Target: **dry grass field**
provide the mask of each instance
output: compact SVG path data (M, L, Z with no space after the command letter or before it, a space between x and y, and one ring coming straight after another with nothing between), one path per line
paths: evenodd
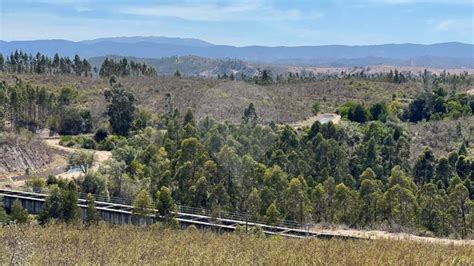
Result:
M114 226L100 225L86 229L58 224L44 227L36 226L17 226L0 228L0 264L64 265L71 264L155 264L248 265L280 265L284 264L313 265L433 265L445 264L452 265L472 265L474 261L474 249L472 245L449 245L399 240L330 240L308 239L304 240L256 238L251 236L241 236L234 234L218 234L193 231L181 231L165 230L127 226Z

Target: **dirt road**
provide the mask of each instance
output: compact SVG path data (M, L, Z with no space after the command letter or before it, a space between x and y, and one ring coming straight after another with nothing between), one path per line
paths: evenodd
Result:
M367 230L345 229L321 229L316 227L309 230L316 232L335 234L343 236L356 237L366 239L379 239L402 240L406 240L424 242L440 244L457 245L474 245L474 240L459 240L443 238L430 237L426 237L405 233L394 233L385 231L377 230Z
M59 143L60 139L58 138L51 138L47 139L44 139L44 142L50 147L58 151L67 153L69 155L80 149L61 146ZM111 158L111 152L109 151L93 151L95 155L95 159L94 164L91 170L97 170L99 167L101 165L106 161ZM82 172L72 172L72 173L64 171L63 173L57 174L57 176L65 178L77 177L82 175Z
M68 159L69 155L79 149L61 146L59 143L60 140L59 137L55 138L51 138L43 138L43 140L54 152L54 158L52 162L43 169L38 170L31 175L30 176L25 174L15 175L5 178L0 181L0 185L5 186L16 187L23 186L26 180L33 176L37 176L46 178L47 176L52 175L64 178L73 178L82 176L84 174L81 172L68 172ZM96 170L106 161L111 158L111 151L94 151L95 155L95 159L93 167L90 169Z
M306 126L310 127L311 125L317 121L319 121L323 124L329 122L330 120L333 124L337 124L341 121L341 116L335 113L325 113L323 114L322 114L310 117L309 118L305 120L299 121L289 124L292 127L296 129L300 129Z

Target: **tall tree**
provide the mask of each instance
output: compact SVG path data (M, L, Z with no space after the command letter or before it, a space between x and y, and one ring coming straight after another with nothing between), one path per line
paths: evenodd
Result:
M135 98L132 93L126 90L122 87L117 85L110 89L105 91L104 94L106 101L109 103L107 107L107 113L109 117L109 121L112 128L112 132L119 135L126 136L128 135L131 128L134 117L135 109Z

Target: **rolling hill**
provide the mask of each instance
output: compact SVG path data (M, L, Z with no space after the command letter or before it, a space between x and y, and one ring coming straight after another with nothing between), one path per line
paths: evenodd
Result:
M156 37L119 37L117 38L107 38L77 42L61 40L0 41L0 53L8 54L18 49L31 53L41 52L52 56L55 52L62 55L71 56L78 54L86 58L110 55L129 56L145 58L158 58L191 55L216 59L230 58L259 63L311 65L324 66L349 66L384 65L453 68L474 68L474 45L454 42L425 45L421 44L392 44L356 46L338 45L283 47L252 46L240 47L225 45L216 45L197 39L191 39Z

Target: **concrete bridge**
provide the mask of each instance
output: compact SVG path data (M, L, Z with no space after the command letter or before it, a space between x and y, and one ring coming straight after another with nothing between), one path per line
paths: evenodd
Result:
M261 227L265 234L270 235L276 235L294 238L305 238L312 237L328 239L331 238L354 238L335 234L313 232L309 230L308 225L292 222L282 222L277 225L270 225L259 222L252 221L248 221L247 217L240 215L242 214L223 213L217 217L213 217L207 214L206 210L184 206L178 206L178 210L174 214L182 229L194 224L199 229L226 232L234 231L238 225L248 228L257 226ZM94 203L101 220L114 224L138 224L136 225L151 224L156 222L160 219L155 214L145 218L141 218L137 217L132 214L133 206L125 202L121 203L116 200L113 202L98 199ZM31 214L39 214L43 207L47 194L43 192L37 192L16 190L0 188L0 197L3 197L4 207L8 212L11 208L13 201L19 199L24 208ZM87 206L86 203L85 194L80 194L78 205L81 210L81 218L84 220Z

